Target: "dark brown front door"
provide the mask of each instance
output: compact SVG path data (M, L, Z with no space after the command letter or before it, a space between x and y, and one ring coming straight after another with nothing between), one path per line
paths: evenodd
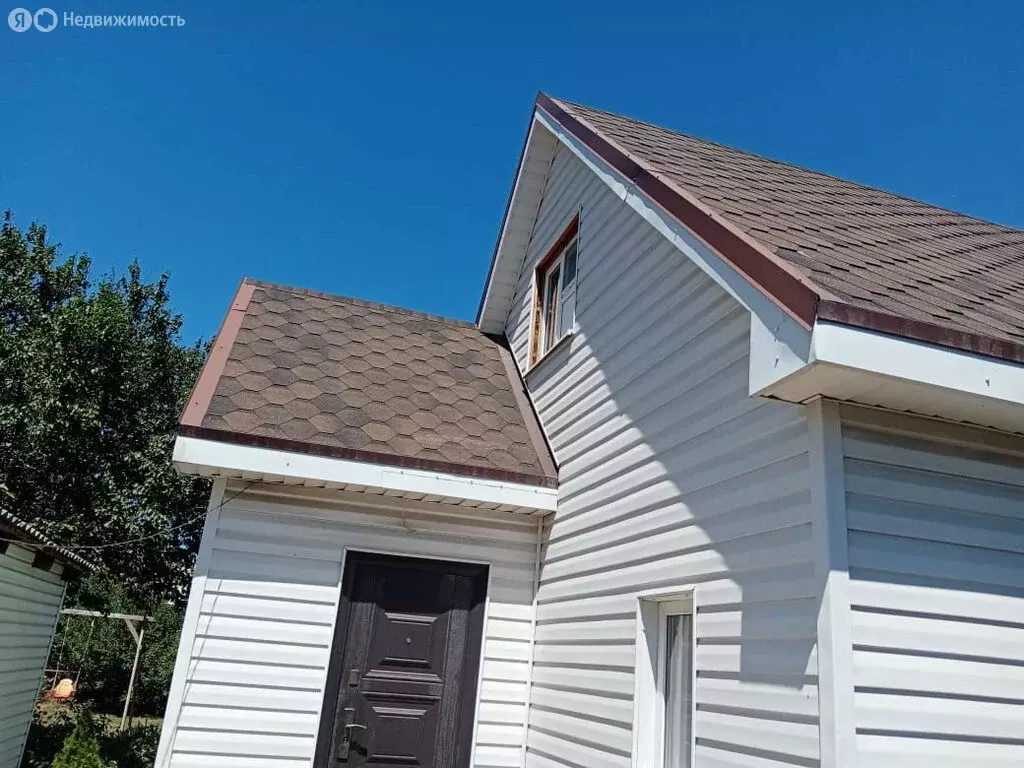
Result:
M469 764L487 576L486 566L349 552L347 556L321 736L320 765L330 768L415 768L467 768Z

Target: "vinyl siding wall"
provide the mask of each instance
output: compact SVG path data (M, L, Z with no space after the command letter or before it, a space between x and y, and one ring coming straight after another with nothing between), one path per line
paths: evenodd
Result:
M5 554L0 554L0 768L17 768L42 680L51 641L62 602L64 584L59 574L32 567L34 552L11 543Z
M883 768L927 765L931 768L992 768L1024 765L1024 439L1014 441L980 430L950 429L934 422L847 408L844 413L843 439L850 563L856 727L860 766ZM990 450L998 439L1004 449L1015 442L1020 452Z
M748 398L749 314L616 196L571 152L560 145L554 159L506 329L520 367L527 364L532 268L582 205L576 335L527 373L528 386L560 466L559 510L549 517L539 592L526 765L532 768L621 768L631 763L637 593L680 584L696 584L696 765L702 768L764 768L818 764L816 618L807 427L802 408Z
M189 657L180 718L175 725L171 716L165 726L172 768L299 768L312 765L341 582L343 549L490 563L490 572L474 766L517 766L521 752L538 521L533 518L362 494L292 490L257 485L235 498L230 485L211 532L213 539L195 642L178 649Z

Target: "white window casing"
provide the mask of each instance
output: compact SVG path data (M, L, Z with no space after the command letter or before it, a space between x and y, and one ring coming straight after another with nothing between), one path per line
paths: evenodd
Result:
M547 353L563 338L575 328L577 270L579 238L577 234L564 248L542 276L541 295L542 305L541 310L540 355Z
M693 764L695 705L695 666L693 661L695 647L694 592L692 587L677 587L638 596L636 620L636 653L632 767L637 768L689 768Z

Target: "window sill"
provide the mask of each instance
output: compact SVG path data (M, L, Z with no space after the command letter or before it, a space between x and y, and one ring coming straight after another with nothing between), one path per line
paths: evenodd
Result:
M545 365L545 363L555 357L559 356L561 352L568 350L571 341L575 334L575 330L569 330L534 362L524 373L524 378L530 377L537 369Z

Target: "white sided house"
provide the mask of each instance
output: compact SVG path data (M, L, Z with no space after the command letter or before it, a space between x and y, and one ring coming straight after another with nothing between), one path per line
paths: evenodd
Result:
M215 477L157 759L157 768L854 768L1007 768L1024 765L1024 233L540 94L537 101L475 325L288 287L243 280L182 420L174 457L180 471Z
M36 704L44 681L45 669L62 604L67 583L93 567L81 556L55 543L19 517L0 508L0 768L19 768Z

